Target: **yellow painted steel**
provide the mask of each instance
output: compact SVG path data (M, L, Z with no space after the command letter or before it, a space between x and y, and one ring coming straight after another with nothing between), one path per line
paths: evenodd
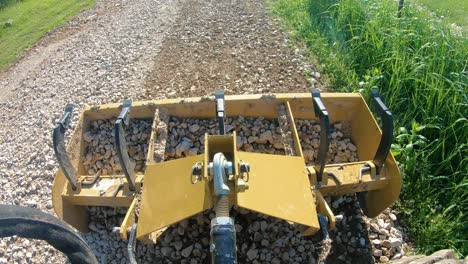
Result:
M59 169L53 183L52 190L52 201L54 210L58 217L71 225L81 232L88 232L88 215L86 207L74 205L73 202L69 201L63 199L62 194L65 188L69 185L61 169Z
M146 175L144 180L142 198L137 233L137 237L140 237L189 217L212 207L213 206L211 192L205 180L196 184L191 184L191 168L195 163L204 161L202 154L190 157L148 165L146 171Z
M330 208L323 197L319 191L313 191L312 193L317 204L317 212L327 217L328 219L328 224L327 229L331 230L335 228L336 224L336 220L334 215ZM301 233L305 236L307 236L315 234L317 230L312 228L308 228Z
M329 196L340 195L350 193L360 192L373 190L381 188L388 184L387 176L387 172L384 168L379 175L368 172L362 174L361 181L359 176L361 168L363 168L365 163L371 163L371 161L366 162L357 162L327 165L325 168L326 174L325 172L319 189L323 196ZM329 174L328 173L333 173L334 177Z
M240 152L236 151L235 138L219 140L206 135L205 141L206 153L196 156L156 164L151 161L156 129L154 121L149 143L148 162L144 176L139 176L144 182L138 232L139 239L147 239L149 233L153 242L166 226L181 220L213 206L213 198L211 194L212 182L207 181L207 163L215 152L222 151L231 152L237 163L242 159L251 165L249 189L231 196L234 203L249 209L312 227L308 232L315 232L319 226L315 211L328 212L321 201L321 196L368 191L366 214L371 217L376 216L397 200L401 187L401 176L394 158L390 152L379 177L366 173L359 183L359 169L364 163L372 160L381 138L381 132L363 97L355 93L322 93L321 97L330 115L331 122L346 122L350 128L347 135L357 147L359 162L336 165L328 163L326 170L334 173L341 180L340 185L331 177L324 175L324 180L314 191L309 188L317 185L315 172L312 167L305 166L298 134L293 120L306 119L315 119L311 95L308 93L239 95L226 96L226 112L228 116L264 117L271 119L277 118L278 104L285 104L290 119L296 157ZM87 231L87 205L110 206L130 206L135 196L125 188L115 198L102 195L91 188L72 191L61 170L58 170L52 189L52 198L54 209L57 215L81 231ZM150 101L134 102L131 113L131 118L154 120L155 109L162 107L167 108L169 116L200 118L215 118L215 103L213 97L201 98L167 99ZM82 134L90 128L92 120L116 118L120 111L121 104L107 104L86 107L78 122L67 149L80 178L88 175L82 164L85 148ZM204 181L194 185L190 183L191 167L198 161L204 162L203 171ZM219 145L210 150L212 144ZM236 165L236 176L239 173Z
M135 211L135 207L138 201L138 199L136 198L134 198L130 206L129 207L125 217L120 227L120 235L123 240L128 240L128 232L136 221Z
M261 154L244 152L239 151L237 154L238 163L241 159L250 164L251 170L249 174L249 189L244 192L237 193L237 202L238 206L286 220L308 226L313 229L318 230L319 226L318 220L316 212L315 201L312 196L307 171L304 165L304 160L300 157L290 157L278 155Z
M317 201L317 208L318 212L325 216L327 216L328 220L328 229L334 229L336 224L336 220L334 215L332 211L325 200L320 192L315 192L315 194Z
M286 106L287 114L289 119L290 125L290 129L292 133L291 132L294 142L294 146L296 155L294 156L298 156L303 157L303 153L298 133L295 122L289 102L286 102Z
M365 212L368 217L376 217L387 208L390 206L397 200L401 190L401 178L399 169L393 156L390 153L386 160L384 168L388 171L389 178L387 184L377 189L368 192L366 208Z

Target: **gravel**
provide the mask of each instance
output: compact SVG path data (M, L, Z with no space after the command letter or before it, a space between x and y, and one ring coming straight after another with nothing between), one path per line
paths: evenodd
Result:
M98 0L96 8L85 12L63 29L48 36L9 71L0 75L0 117L2 122L0 136L0 202L34 207L52 213L51 186L57 167L52 148L51 133L67 102L73 103L78 114L86 104L119 102L126 98L141 99L211 95L215 89L222 88L229 94L273 92L308 92L312 84L321 87L320 75L313 65L306 63L299 49L293 49L285 35L266 14L262 1L142 0L126 0L110 1ZM356 256L369 256L378 260L397 258L406 253L404 231L397 227L392 210L372 222L363 216L353 195L328 199L335 213L343 215L343 219L331 234L332 240L329 259L348 263ZM322 246L316 237L303 237L296 231L295 226L287 222L238 208L231 213L237 220L239 263L315 263ZM139 259L144 263L201 263L209 258L208 246L209 221L214 212L208 211L170 227L163 235L158 245L138 246ZM203 152L203 142L198 139L206 130L215 135L215 122L208 120L169 120L163 109L159 109L162 118L156 120L158 132L169 129L167 142L161 141L155 148L155 160L167 160ZM227 122L238 134L238 147L245 151L290 155L287 126L281 121L258 118L232 117ZM90 208L91 221L89 227L93 232L83 234L101 263L127 263L125 242L117 235L110 232L111 228L121 222L125 210L121 208ZM12 237L0 239L0 263L66 263L64 256L43 242ZM91 130L89 134L90 145L99 148L87 148L92 157L86 166L94 174L99 168L103 174L117 171L113 147L105 148L111 140L110 134L100 135ZM346 129L334 125L330 160L356 159L352 142L346 142ZM312 129L302 135L304 149L315 152L314 143L319 131ZM144 161L140 153L145 151L144 147L132 155L143 171ZM144 129L127 134L138 138L135 142L143 143L145 139L137 134L146 133L147 121ZM313 122L299 119L296 125L307 126L316 127ZM112 121L103 121L96 127L111 127ZM78 115L74 114L71 129L75 127ZM104 156L102 160L93 160L97 153ZM315 154L309 154L308 162L313 162ZM183 129L183 122L192 124ZM371 228L378 224L378 231Z
M341 163L346 162L353 162L358 161L357 148L351 141L349 137L349 124L346 122L337 122L330 127L330 137L328 156L327 164ZM320 130L321 132L320 124L313 120L296 120L296 128L298 132L303 152L307 165L312 165L317 157L320 140Z
M175 21L174 27L169 36L165 39L163 48L156 59L152 73L148 76L146 84L147 94L150 98L161 98L161 90L169 91L163 96L172 97L213 95L216 89L222 89L228 94L245 94L275 92L310 92L312 85L323 88L321 78L315 66L307 62L302 53L300 48L291 48L291 43L284 32L277 27L278 21L269 16L262 0L230 1L226 0L216 1L194 0L186 0L181 10L180 19Z
M397 210L387 209L377 217L372 219L366 217L362 212L358 201L355 194L349 195L330 197L325 197L335 215L341 215L341 220L337 222L336 228L330 232L331 244L332 250L328 257L328 261L332 263L359 263L384 262L401 258L407 251L411 249L407 243L406 230L401 226L397 220L393 221L389 215L393 215L396 219Z
M91 129L85 132L83 136L85 144L85 151L83 163L85 171L90 175L94 175L99 172L102 175L121 174L121 169L114 143L115 142L113 129L115 123L115 119L97 120L91 123ZM148 152L148 145L151 133L152 120L145 120L131 119L130 124L125 127L125 132L128 152L130 159L135 166L134 169L135 172L144 172L146 165L146 156Z

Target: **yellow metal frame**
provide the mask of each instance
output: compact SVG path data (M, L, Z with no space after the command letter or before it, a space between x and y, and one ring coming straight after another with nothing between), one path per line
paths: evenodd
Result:
M146 171L136 177L137 192L142 188L142 197L139 217L134 216L135 196L129 190L124 175L112 175L101 178L124 183L124 187L113 197L108 197L92 187L79 187L75 192L71 189L61 170L58 171L53 184L52 195L54 209L57 215L81 231L87 231L87 211L85 205L129 207L128 213L122 225L122 237L126 240L126 231L137 219L138 223L137 237L141 240L154 242L159 234L168 226L212 207L214 203L212 192L212 183L208 177L207 166L215 152L223 152L235 162L235 177L231 184L232 194L230 198L231 203L246 208L310 227L303 233L312 235L319 229L317 212L329 217L329 229L334 227L334 216L322 196L368 191L367 215L373 218L397 200L401 187L401 176L393 156L389 154L378 176L374 170L359 176L360 169L366 164L370 164L381 138L381 132L364 99L360 94L348 93L322 93L321 97L330 115L331 122L346 121L351 125L351 139L358 149L359 162L326 165L324 177L321 182L317 182L314 167L306 166L294 119L316 119L310 94L283 94L226 96L226 112L228 116L240 115L250 117L262 116L271 119L276 118L278 104L285 104L291 126L296 156L272 155L237 151L235 144L235 136L205 136L205 154L154 164L152 152L156 137L155 121L151 133ZM166 108L170 116L201 118L214 118L215 101L213 97L205 98L172 99L137 102L133 103L131 118L155 119L155 113L157 108ZM89 178L80 162L86 148L82 138L91 121L116 117L120 111L120 104L107 104L94 107L86 107L79 120L68 147L72 162L78 173L79 181ZM240 176L238 167L241 160L251 164L248 190L240 190L236 186ZM202 181L196 184L190 183L191 167L198 162L203 164Z

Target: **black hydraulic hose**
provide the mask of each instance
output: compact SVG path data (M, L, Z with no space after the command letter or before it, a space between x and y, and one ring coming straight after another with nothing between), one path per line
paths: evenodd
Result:
M129 242L127 246L127 251L130 264L137 264L136 257L135 258L136 250L136 234L137 224L133 224L132 228L131 229L129 240Z
M47 242L52 246L65 254L72 263L93 264L99 263L87 244L73 229L64 222L51 215L36 209L12 205L0 205L0 237L8 237L16 235L20 237L43 240Z
M236 237L234 224L231 222L226 222L224 223L220 223L212 224L211 229L211 245L210 250L212 254L212 264L237 264L236 245ZM231 219L232 218L224 217L227 219Z

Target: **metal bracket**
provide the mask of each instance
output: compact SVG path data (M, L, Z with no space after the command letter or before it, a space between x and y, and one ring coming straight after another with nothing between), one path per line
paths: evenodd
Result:
M134 165L131 161L128 154L127 149L124 126L129 125L130 119L130 112L132 101L130 100L124 100L122 105L122 109L115 123L114 132L114 136L115 144L117 152L119 158L119 162L125 175L131 191L135 191L135 178Z
M81 185L82 187L87 186L92 187L97 181L101 175L102 171L101 170L99 171L95 174L91 180L83 180L81 183Z
M342 184L342 180L335 174L332 172L327 172L327 175L333 178L337 184L337 185L341 185Z
M225 120L224 122L225 114L225 105L224 92L223 90L219 90L215 92L216 112L216 118L218 121L220 133L220 135L225 135Z
M315 164L314 168L315 168L317 175L317 181L320 182L322 181L322 177L325 167L327 160L327 155L329 147L330 126L329 115L327 110L321 99L320 95L320 91L317 89L313 89L312 92L313 103L315 115L317 117L319 117L321 130L320 137L320 141L319 150Z
M393 116L389 109L383 102L377 90L372 90L371 92L375 103L377 112L382 120L382 137L380 142L376 153L374 157L373 162L376 166L378 174L384 164L391 147L394 126L393 125Z
M64 114L60 120L57 124L53 131L53 145L56 158L64 174L71 186L72 190L77 190L77 175L76 170L73 166L71 162L70 158L66 150L64 138L65 133L69 126L73 109L73 104L67 104L65 108Z
M365 173L370 172L371 176L371 177L378 176L377 172L377 168L374 163L370 162L366 162L362 168L361 168L359 172L359 176L358 179L360 184L362 182L362 178L364 174Z

